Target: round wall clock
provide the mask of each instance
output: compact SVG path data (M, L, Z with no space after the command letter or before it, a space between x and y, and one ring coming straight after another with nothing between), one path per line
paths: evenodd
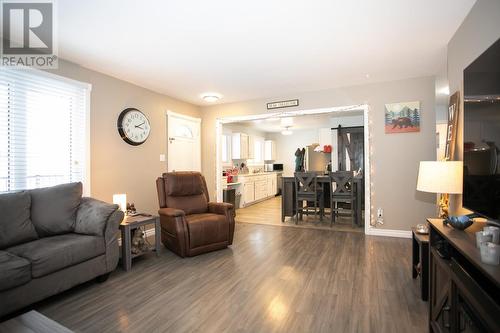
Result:
M118 131L122 139L129 144L136 146L141 144L145 142L149 135L151 130L149 121L143 113L137 109L133 108L127 108L121 112L119 116L117 121L117 125Z

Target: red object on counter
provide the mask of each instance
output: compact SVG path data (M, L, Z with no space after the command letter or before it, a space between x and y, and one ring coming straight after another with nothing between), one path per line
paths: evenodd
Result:
M331 153L332 151L332 146L330 145L324 145L323 150L324 153Z

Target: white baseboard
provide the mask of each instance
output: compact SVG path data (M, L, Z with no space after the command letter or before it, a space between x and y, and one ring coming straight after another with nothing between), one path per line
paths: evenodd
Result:
M380 228L370 227L366 230L366 235L381 236L391 237L404 238L411 238L412 236L412 232L408 230L383 229Z

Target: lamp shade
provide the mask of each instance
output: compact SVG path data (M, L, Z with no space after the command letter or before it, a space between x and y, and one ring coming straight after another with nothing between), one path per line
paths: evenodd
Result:
M121 211L126 212L127 208L127 203L126 194L113 194L113 203L119 205Z
M463 161L421 161L419 169L417 187L418 191L434 193L449 194L462 194L463 174Z

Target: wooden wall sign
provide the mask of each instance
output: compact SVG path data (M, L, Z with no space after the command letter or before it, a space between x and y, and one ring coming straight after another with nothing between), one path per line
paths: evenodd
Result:
M454 157L455 153L456 140L458 127L458 121L460 101L460 95L458 90L450 98L448 110L448 121L446 143L444 161L452 161ZM439 204L439 214L440 218L447 218L449 214L449 194L441 194Z
M457 90L450 98L448 110L448 121L446 143L444 160L450 161L453 160L455 151L457 133L458 121L460 102L460 94Z
M297 99L293 99L295 100L290 100L282 101L267 103L267 108L268 110L275 109L290 107L294 107L299 106L299 100Z

